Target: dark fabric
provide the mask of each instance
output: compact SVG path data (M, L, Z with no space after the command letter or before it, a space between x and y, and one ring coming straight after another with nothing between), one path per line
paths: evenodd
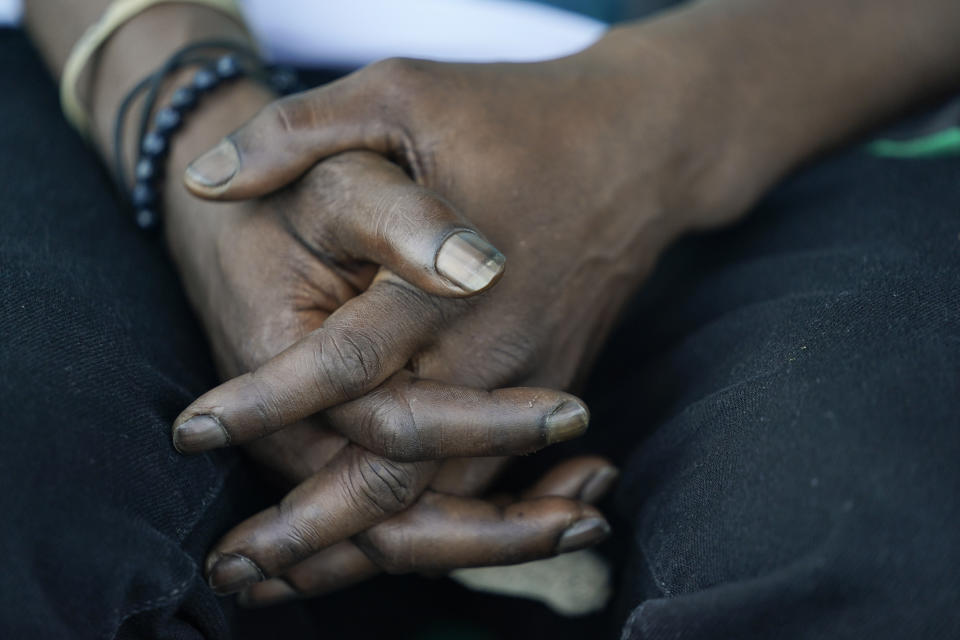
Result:
M598 370L591 402L596 428L610 431L615 446L623 433L645 434L624 463L625 472L616 503L632 530L633 554L624 576L620 607L630 611L624 638L960 638L960 315L960 160L885 162L854 151L819 164L779 189L741 227L686 242L674 251L630 315Z
M257 504L240 473L235 451L184 459L172 448L168 427L181 408L216 381L207 350L160 243L142 234L122 215L106 178L94 156L59 116L55 88L21 33L0 30L0 284L0 557L0 638L111 638L126 620L133 636L171 638L227 637L229 619L196 568L215 535Z
M558 620L539 605L467 592L444 580L389 578L307 604L242 614L207 590L198 571L205 550L226 528L271 500L246 462L233 452L186 459L171 449L168 425L179 410L215 381L206 347L161 247L125 219L95 159L61 120L53 87L20 33L0 32L0 401L0 638L510 638L618 637L631 638L950 638L960 636L960 508L960 296L960 159L907 162L874 159L855 150L820 163L785 184L738 228L685 241L668 255L611 340L588 390L595 425L584 440L523 460L510 477L518 480L563 454L601 450L622 464L625 476L610 508L617 535L602 548L618 568L618 596L607 612L575 621Z

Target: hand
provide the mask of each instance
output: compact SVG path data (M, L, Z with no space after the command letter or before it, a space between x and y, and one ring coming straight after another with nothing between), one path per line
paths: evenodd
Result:
M322 411L349 439L394 461L370 470L362 453L342 453L286 499L282 506L246 521L217 544L214 557L249 572L276 575L306 557L403 509L427 486L433 467L408 461L479 453L461 448L515 432L486 407L461 422L432 407L464 405L432 380L486 390L516 383L568 389L584 371L624 302L671 239L688 228L724 222L741 210L743 184L722 198L706 198L712 178L679 142L682 74L647 71L645 86L657 87L644 114L625 114L616 94L637 90L636 80L595 52L541 65L444 65L398 61L381 64L328 87L274 104L188 170L188 184L197 194L222 199L250 197L272 191L310 172L277 196L317 206L280 206L282 218L311 255L334 256L342 263L339 240L359 233L343 226L364 219L376 230L402 229L401 238L443 238L434 229L436 219L462 219L453 202L510 256L510 268L494 288L470 299L437 298L411 285L427 286L417 273L386 262L392 256L417 254L395 250L359 256L394 268L380 272L362 296L347 300L315 330L269 362L205 394L184 411L174 424L181 448L193 450L252 441ZM370 153L332 156L354 147L367 147L401 161L416 180L377 163ZM356 479L379 486L373 500L336 500ZM493 409L505 417L523 406L513 394ZM474 252L474 270L485 268L492 252ZM378 246L372 237L345 246ZM213 580L236 588L214 568ZM376 185L386 185L391 197L379 198ZM396 197L392 189L416 193L417 197ZM412 264L437 265L429 258L409 260ZM540 404L529 407L542 416Z
M379 565L390 571L430 569L535 559L602 540L609 528L598 512L572 500L521 500L515 511L525 515L521 524L485 502L463 498L481 493L501 464L498 459L458 460L442 466L432 461L397 463L348 441L362 439L375 451L401 450L427 452L433 457L524 453L583 432L587 417L580 402L568 394L542 389L473 390L415 378L406 370L369 395L248 445L255 458L281 473L289 483L302 483L277 507L264 512L231 531L214 547L207 564L212 586L220 592L233 592L264 576L274 576L317 551L335 545L355 560L325 578L326 590L357 581ZM426 265L435 261L401 245L411 237L385 215L406 216L402 208L381 211L382 201L425 203L430 195L409 182L404 193L397 185L402 172L378 155L356 151L317 165L291 190L254 202L214 206L193 200L193 212L179 211L171 215L167 229L194 302L206 324L221 370L226 376L247 371L310 332L331 327L346 305L353 305L364 319L377 312L377 287L368 287L376 269L366 248L376 244L357 240L353 254L339 247L306 247L286 221L290 213L320 206L319 220L341 219L339 230L357 239L386 222L379 244L391 249L375 259L409 270L408 255ZM426 546L441 529L447 533L446 555L408 554L399 563L397 544ZM182 429L174 437L180 449L195 450L210 442L201 430ZM605 462L580 479L594 478L586 498L597 493L596 481L611 473ZM432 221L422 221L417 243L449 218L435 214ZM344 539L362 533L363 552ZM387 519L379 534L361 532ZM477 233L461 220L454 231ZM325 562L341 556L324 551ZM403 516L386 519L412 505ZM364 552L372 560L357 564ZM445 243L426 245L431 252Z
M418 197L371 201L377 230L397 227L435 247L433 226L439 201L447 218L460 219L451 202L511 257L508 272L492 290L469 299L440 299L410 285L428 288L415 271L381 271L358 305L348 301L317 330L262 366L205 394L182 413L175 426L190 433L201 424L220 437L195 448L251 441L322 410L342 421L352 440L401 461L436 457L442 447L458 446L453 438L439 442L417 437L406 420L371 435L354 416L356 398L380 397L408 408L416 398L405 367L418 377L484 389L518 383L567 389L583 374L623 304L673 237L691 228L719 224L735 217L758 190L750 180L729 181L713 146L702 147L704 121L687 115L690 73L663 65L623 65L620 39L611 36L595 48L565 60L523 65L450 65L400 60L375 65L330 86L274 103L186 170L188 187L203 197L225 200L258 196L290 184L321 159L354 148L371 149L402 162L412 178L397 172L377 178L391 188L414 190ZM319 209L287 207L284 220L311 251L327 256L354 233L342 227L350 218L324 212L341 197L330 190L349 179L340 173L332 179L293 184L288 192L317 202ZM347 172L353 162L372 162L370 156L335 156L325 161ZM483 270L493 254L484 249L471 253L473 269ZM350 197L364 199L369 181L351 185ZM405 414L390 405L390 420ZM382 252L372 260L386 260L392 252Z
M553 468L532 487L515 498L501 494L486 501L469 497L481 494L486 483L475 484L475 474L467 473L464 464L476 467L474 460L449 463L415 505L401 514L346 541L331 546L292 567L278 577L251 585L240 594L239 603L245 606L264 606L299 597L315 597L346 587L385 571L391 573L427 572L433 574L464 567L515 563L580 548L598 540L597 532L606 530L605 522L587 517L567 529L558 542L556 528L549 525L566 503L562 498L594 503L606 494L617 478L617 471L600 457L581 457L566 461Z

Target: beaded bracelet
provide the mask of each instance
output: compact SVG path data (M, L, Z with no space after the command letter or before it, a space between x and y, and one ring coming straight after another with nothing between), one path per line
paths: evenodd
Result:
M144 230L157 228L160 223L160 191L158 185L173 134L180 129L186 116L196 107L203 96L228 81L246 77L259 81L279 94L287 94L300 89L296 76L290 69L265 65L254 51L238 43L219 41L193 43L179 50L159 69L142 80L125 96L118 109L114 130L115 177L121 191L125 194L134 208L136 225ZM134 173L134 186L129 188L124 162L123 143L124 125L131 103L146 91L138 129L138 153ZM199 67L188 84L175 89L168 104L156 111L150 128L150 115L154 110L163 81L171 74L190 65ZM229 51L215 58L197 54L205 50Z
M62 109L66 118L83 137L89 136L89 115L81 104L77 94L77 83L84 69L103 44L111 38L113 34L130 20L158 4L175 3L185 3L199 5L224 13L243 25L243 15L234 0L112 0L96 22L90 25L73 47L64 65L60 83L60 96Z

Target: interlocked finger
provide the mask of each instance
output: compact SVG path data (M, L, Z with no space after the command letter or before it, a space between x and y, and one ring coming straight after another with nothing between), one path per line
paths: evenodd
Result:
M326 467L293 490L277 505L255 515L228 532L214 547L208 557L206 566L209 583L214 590L222 594L239 591L250 584L278 574L323 549L349 538L406 509L419 497L436 471L437 462L395 463L352 445L343 449Z
M609 527L600 513L586 503L572 500L579 496L599 499L611 486L616 477L616 469L601 457L585 457L563 463L546 475L526 493L525 498L502 509L486 501L427 491L415 506L355 537L353 542L344 542L324 550L292 568L280 577L250 586L243 594L242 603L251 606L262 606L294 598L320 595L355 584L382 570L393 573L417 571L444 571L471 566L524 562L574 550L595 544L607 535Z
M391 460L406 461L483 456L519 455L532 452L551 444L580 436L587 429L589 414L584 404L572 395L548 389L514 388L487 391L417 379L407 372L402 372L361 398L327 410L326 417L331 425L354 442Z

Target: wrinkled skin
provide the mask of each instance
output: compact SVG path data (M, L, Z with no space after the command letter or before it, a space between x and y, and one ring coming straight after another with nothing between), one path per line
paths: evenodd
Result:
M257 577L279 575L283 580L264 582L243 595L245 604L260 605L304 594L318 594L346 586L377 572L443 571L466 566L527 561L592 544L604 538L609 529L599 512L589 506L611 486L617 474L608 462L591 456L566 462L523 497L494 504L470 498L482 494L504 463L504 458L458 458L443 464L434 461L396 462L350 442L341 432L350 432L359 423L375 426L390 395L383 390L247 444L248 451L287 485L304 482L280 504L230 533L219 548L236 539L257 566ZM315 192L349 193L354 175L368 179L378 171L403 175L399 169L374 154L356 152L317 166L294 189L256 201L231 204L191 218L191 241L203 237L207 252L198 253L197 273L188 273L191 292L210 333L220 369L226 377L256 367L271 355L322 326L330 314L368 289L377 267L364 261L333 260L324 248L306 245L291 229L288 217L309 207L316 212ZM490 393L417 380L408 369L382 388L430 403L442 418L471 406L477 417L465 426L478 434L467 443L479 455L519 453L543 446L541 421L557 405L582 405L569 395L544 389L508 389ZM223 593L240 591L252 581L236 571L250 566L229 547L224 551L215 550L208 562L213 587ZM332 216L336 207L361 215L364 203L346 198L321 205ZM419 412L421 431L441 430L447 422L432 424ZM560 545L563 533L582 523L577 538ZM506 440L494 432L512 430L516 438ZM437 537L442 532L444 554L437 553ZM233 563L213 569L224 556Z
M212 417L234 445L286 428L257 446L260 452L301 447L294 424L322 410L342 434L391 459L387 473L364 473L365 464L340 453L274 510L259 514L226 535L215 547L208 568L223 591L236 590L235 572L218 571L217 560L241 556L253 562L261 574L276 575L300 560L407 507L431 481L436 462L397 462L441 458L450 442L491 444L509 414L541 402L545 389L528 396L515 389L472 419L461 418L463 392L444 385L491 389L518 384L567 389L583 375L623 304L673 237L690 228L719 224L741 211L752 192L741 184L708 198L715 173L702 171L706 158L689 158L678 141L677 88L663 82L644 119L623 111L617 96L638 83L607 63L604 48L564 60L531 65L449 65L389 60L321 89L275 103L213 152L213 162L198 161L187 171L189 188L207 198L232 199L262 195L293 183L275 196L277 214L302 242L299 254L316 258L313 269L333 265L341 281L321 294L287 286L302 302L278 301L289 310L270 319L270 326L296 326L300 341L266 364L202 396L176 420L178 429L195 416ZM422 277L407 264L420 234L439 237L437 219L470 219L508 258L509 266L490 290L469 298L438 297L414 287L393 272ZM271 291L241 293L238 314L223 313L235 300L213 303L219 324L210 328L219 352L236 352L237 341L264 334L261 326L247 324L244 306L250 299L267 309ZM470 423L434 439L388 418L415 405L435 418L427 424ZM364 234L364 258L378 257L393 270L381 270L363 294L352 299L374 276L369 267L343 254L341 238ZM236 253L241 262L270 266L281 253L266 246L267 232L257 229L257 242ZM227 278L245 277L243 266L232 263L235 230L220 237L218 256ZM295 252L273 273L263 273L264 288L304 274ZM274 342L252 350L257 356L227 364L227 371L243 371L277 349ZM239 170L225 186L201 171L222 170L225 161L239 160ZM412 178L400 174L374 154L343 151L362 146L398 161ZM362 486L361 500L337 501L344 487ZM415 191L411 198L394 198L393 187ZM567 510L564 523L587 516ZM218 285L195 298L215 298Z
M267 201L212 207L188 198L175 180L165 184L168 243L228 376L256 367L298 337L307 343L194 403L180 420L214 409L236 444L296 422L252 447L291 481L326 472L331 491L298 490L303 501L283 506L285 518L244 525L220 543L219 551L270 553L256 538L273 531L274 552L302 558L332 539L354 538L327 548L286 574L292 589L274 589L273 598L330 589L375 570L371 557L389 570L415 570L439 562L438 544L453 552L443 566L491 562L504 547L523 549L533 557L558 551L561 527L548 517L519 528L506 513L442 495L478 493L498 465L450 461L433 477L429 458L534 449L572 434L585 423L575 400L542 390L481 391L515 381L564 387L582 375L616 310L673 235L730 221L790 167L909 106L956 87L958 4L953 0L842 2L835 0L714 0L687 4L679 10L615 30L589 51L547 64L462 66L393 61L367 69L336 85L269 109L234 139L242 168L229 184L191 184L196 193L215 198L257 197L292 182L321 160L347 149L375 150L405 166L421 187L395 217L395 192L384 194L382 165L339 164L340 177L301 182L323 205L282 206L288 225ZM90 94L82 97L95 122L95 138L108 165L113 162L108 138L121 94L178 46L202 38L246 38L236 24L216 11L192 5L165 4L150 8L120 29L97 56ZM506 276L488 293L468 301L433 299L386 275L366 292L337 307L373 276L369 262L381 264L430 295L463 296L495 283L495 276L458 291L455 282L440 280L439 231L471 228L468 218L510 259ZM106 0L54 0L26 5L26 24L56 77L73 43L102 10ZM204 148L267 101L261 93L228 90L201 108L174 141L168 171L175 175ZM595 497L602 463L579 461L527 496ZM324 523L323 498L384 495L357 490L356 468L366 468L366 488L387 487L386 505L416 501L420 486L432 486L397 519L359 502ZM338 189L352 178L358 195L382 202L356 226L330 223L351 218L332 204L352 198ZM563 523L589 513L583 505L551 499L549 511ZM315 266L279 229L299 229L327 270ZM324 418L336 430L298 420L334 405ZM191 452L224 444L213 439L178 442ZM477 384L470 402L445 383ZM425 552L428 536L418 521L446 533ZM334 307L321 332L306 335ZM337 578L324 586L315 581L324 571ZM504 546L484 546L500 534ZM469 540L480 529L488 541ZM382 522L365 530L361 519Z

